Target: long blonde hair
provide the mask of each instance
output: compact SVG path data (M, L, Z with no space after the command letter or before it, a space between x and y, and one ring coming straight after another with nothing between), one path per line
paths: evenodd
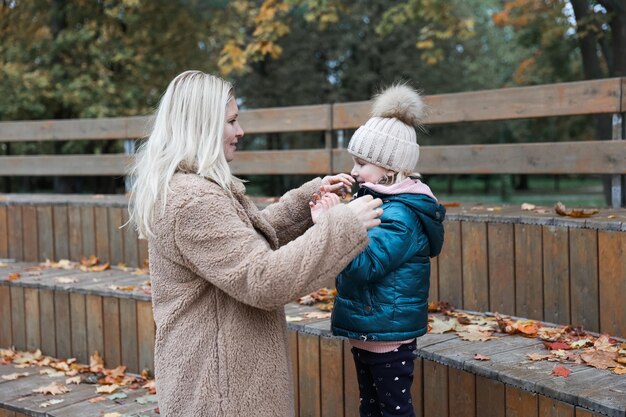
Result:
M170 180L176 171L181 168L192 171L204 177L209 178L228 191L234 179L223 151L223 136L227 103L233 98L233 86L221 78L198 71L186 71L175 77L170 83L161 100L155 115L153 128L148 138L140 147L130 174L135 176L129 205L130 221L134 223L141 237L153 236L151 228L156 201L160 197L163 208L165 207Z

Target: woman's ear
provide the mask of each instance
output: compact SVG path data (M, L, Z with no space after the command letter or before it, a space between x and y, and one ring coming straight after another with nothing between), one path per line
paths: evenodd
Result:
M387 170L386 175L386 176L391 177L395 176L395 171L391 170Z

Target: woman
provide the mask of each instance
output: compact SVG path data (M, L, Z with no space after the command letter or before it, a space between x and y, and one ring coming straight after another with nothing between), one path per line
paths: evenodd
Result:
M151 135L139 151L134 171L136 179L131 200L131 215L141 235L148 238L154 316L156 324L155 371L160 411L163 416L287 416L293 414L293 397L288 340L283 306L297 297L331 283L334 278L368 243L367 230L379 224L381 200L363 198L327 210L312 223L309 199L321 188L337 192L352 183L346 175L317 178L286 194L279 202L260 212L246 196L243 183L231 174L228 163L233 160L243 131L238 121L238 110L231 85L220 78L196 71L187 71L176 77L167 88L157 111Z

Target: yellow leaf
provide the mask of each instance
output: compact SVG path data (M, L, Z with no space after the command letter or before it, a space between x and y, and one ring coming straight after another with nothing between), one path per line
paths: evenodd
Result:
M105 385L101 386L96 389L96 392L100 394L110 394L116 391L116 390L120 388L118 384L113 384L111 385Z
M31 391L36 393L40 393L46 395L50 394L51 395L58 395L66 393L71 390L64 385L58 382L54 382L49 385L40 387Z

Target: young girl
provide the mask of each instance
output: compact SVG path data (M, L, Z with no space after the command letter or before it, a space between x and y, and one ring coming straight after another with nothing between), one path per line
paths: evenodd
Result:
M369 244L341 273L336 280L337 294L332 315L332 333L350 339L360 391L360 416L414 416L410 391L413 377L415 338L427 333L430 258L438 255L443 245L445 208L440 205L428 186L422 183L414 172L419 156L419 146L416 141L416 129L424 114L424 105L418 93L406 85L394 85L374 98L372 117L356 131L347 148L355 161L351 174L360 186L355 198L367 195L383 199L381 225L368 230Z

